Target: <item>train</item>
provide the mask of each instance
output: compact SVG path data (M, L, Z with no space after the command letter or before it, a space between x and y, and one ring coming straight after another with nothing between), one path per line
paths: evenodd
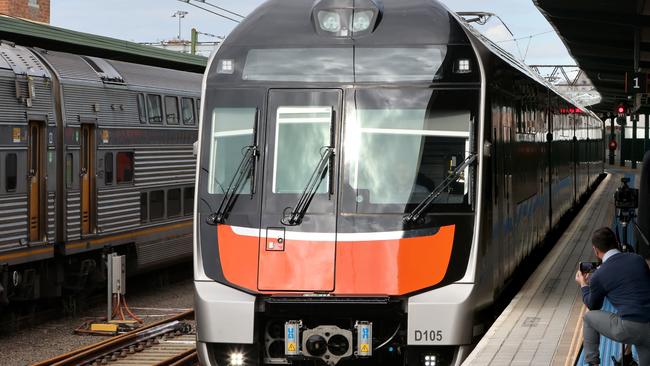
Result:
M561 94L540 76L471 27L468 22L435 0L269 0L256 9L233 31L211 57L203 80L194 225L194 282L198 353L203 366L245 365L460 365L494 318L492 311L518 268L594 187L604 172L603 123L597 116Z
M40 300L69 299L94 286L105 285L106 264L103 258L109 251L127 255L127 274L133 274L184 261L191 264L195 163L194 145L198 135L201 74L19 45L3 40L0 44L0 214L0 314L9 314L8 308L29 309Z

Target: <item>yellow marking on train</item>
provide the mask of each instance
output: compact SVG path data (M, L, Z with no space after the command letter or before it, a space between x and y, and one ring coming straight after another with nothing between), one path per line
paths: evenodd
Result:
M66 245L66 249L76 249L103 244L112 241L132 238L137 236L150 234L177 229L184 228L192 225L192 221L190 220L185 222L147 229L143 229L133 232L114 235L106 237L88 240L74 242ZM33 249L30 250L7 254L0 256L0 261L4 261L19 258L42 254L53 254L53 250L52 246L47 248Z
M17 253L13 253L0 256L0 260L6 260L18 258L28 256L40 254L53 253L53 248L49 247L51 248L48 248L34 249L22 252Z
M104 244L108 242L125 239L129 239L137 236L153 234L161 232L166 231L183 228L187 227L192 225L192 221L190 220L185 222L176 224L147 229L142 229L137 231L126 233L109 236L101 238L79 241L75 243L66 245L66 249L76 249L83 248L88 246L92 246Z
M368 344L362 344L361 347L360 352L363 353L367 353L369 352L369 348Z
M293 352L297 351L296 350L296 344L294 343L288 343L288 351Z

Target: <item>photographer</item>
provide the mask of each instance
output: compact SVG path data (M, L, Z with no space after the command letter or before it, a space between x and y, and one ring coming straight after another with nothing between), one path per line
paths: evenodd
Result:
M598 259L602 261L602 265L591 274L578 271L575 277L576 281L581 287L583 295L583 302L590 310L585 314L583 326L585 361L591 365L600 365L599 348L599 340L601 334L613 340L627 344L636 345L640 360L640 365L650 366L650 271L644 259L636 254L622 253L618 250L618 243L615 235L610 228L602 228L595 231L592 237L593 250ZM616 314L600 310L606 297L620 313Z

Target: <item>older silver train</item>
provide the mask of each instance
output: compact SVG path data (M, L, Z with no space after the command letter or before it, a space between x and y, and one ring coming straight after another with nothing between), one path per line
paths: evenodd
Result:
M193 152L198 130L200 74L60 52L29 48L3 41L0 46L0 311L3 305L78 293L103 277L105 270L102 254L107 251L125 253L129 262L127 272L132 273L191 258L191 219L193 212L195 158Z
M195 281L198 351L203 365L459 365L490 321L490 310L517 268L593 186L603 172L603 133L601 120L561 95L528 68L476 32L459 17L434 0L268 0L236 28L211 59L204 78L195 224Z

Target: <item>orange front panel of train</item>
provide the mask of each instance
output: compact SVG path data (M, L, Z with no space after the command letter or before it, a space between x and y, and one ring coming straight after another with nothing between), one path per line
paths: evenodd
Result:
M444 226L434 235L418 237L399 239L364 241L339 241L337 245L336 295L401 295L434 286L443 280L450 262L454 238L455 226Z
M336 243L331 240L303 240L310 237L308 233L301 233L301 240L287 238L281 250L269 250L265 235L260 236L265 230L219 225L218 234L220 261L225 278L232 284L254 291L269 293L329 292L342 296L384 295L399 296L435 286L443 280L449 267L453 246L455 230L455 225L442 227L434 235L397 239L363 240L363 234L352 234L353 240L345 240L346 234L339 235L343 239Z
M219 257L224 277L231 283L250 290L255 290L257 282L257 272L258 256L259 230L250 229L258 232L258 236L246 236L236 234L231 226L222 225L218 225L217 229L218 239Z
M258 286L259 291L288 292L331 292L334 288L335 258L336 254L336 244L331 241L315 241L293 240L287 239L284 244L284 251L273 251L267 250L265 240L260 240L260 252Z

